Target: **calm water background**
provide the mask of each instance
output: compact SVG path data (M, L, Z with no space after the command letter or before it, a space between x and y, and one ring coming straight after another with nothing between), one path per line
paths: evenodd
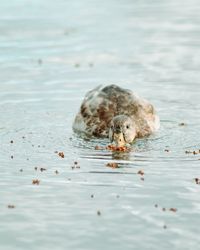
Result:
M0 248L4 250L13 249L79 249L83 250L104 249L198 249L200 242L200 185L195 184L194 178L200 177L200 155L185 154L185 150L196 150L200 148L200 132L199 128L200 114L200 4L198 0L164 0L160 1L138 0L99 1L87 0L79 1L13 0L0 2ZM158 133L146 139L138 140L130 153L116 154L106 151L94 151L95 145L106 145L108 140L84 140L73 134L71 127L75 115L86 92L97 85L114 83L133 90L149 100L156 106L161 119L161 128ZM118 162L120 167L114 170L105 166L109 162ZM64 160L56 155L56 150L65 152ZM141 169L145 172L143 182L137 172ZM32 185L32 179L40 179L40 185ZM80 168L72 169L74 161L78 161ZM176 213L167 210L171 207L178 209ZM35 167L48 169L42 172L34 169ZM13 210L8 208L8 204L16 206ZM183 121L186 126L178 126ZM163 207L168 211L162 212ZM99 217L97 211L102 212Z

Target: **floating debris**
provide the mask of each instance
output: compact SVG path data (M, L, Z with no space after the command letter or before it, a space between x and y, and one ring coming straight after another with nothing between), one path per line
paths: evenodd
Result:
M177 212L177 208L170 208L169 211L173 212Z
M191 154L195 155L200 154L200 149L196 150L195 152L195 150L191 151L187 150L184 152L187 154Z
M169 208L162 207L164 208L160 209L164 212L169 211L174 212L174 213L178 211L178 209L173 207ZM157 208L158 208L158 204L155 204L154 207Z
M45 168L41 167L40 170L42 172L48 170Z
M118 163L107 163L106 166L108 167L115 168L119 168L119 167Z
M125 152L128 151L128 147L124 146L119 147L114 145L109 145L105 148L108 150L115 151Z
M10 142L12 145L14 143L12 139Z
M58 155L62 158L66 157L65 156L63 152L59 152Z
M35 180L32 180L32 184L35 185L39 185L40 183L41 182L37 179L33 179Z
M140 170L136 173L142 176L144 175L144 171L142 170Z
M10 209L16 208L15 207L15 205L8 204L10 205L6 206Z
M187 125L183 122L179 123L179 126L183 126Z
M74 165L70 168L74 169L77 168L75 169L80 169L80 164L79 166L77 161L74 161Z
M200 179L198 178L194 178L196 184L200 184Z
M55 174L59 174L58 170L55 170Z
M98 145L96 145L95 148L95 150L108 150L112 151L125 152L130 150L128 147L124 146L119 147L114 145L109 145L105 147L102 147Z
M97 214L99 217L101 214L101 213L98 209Z

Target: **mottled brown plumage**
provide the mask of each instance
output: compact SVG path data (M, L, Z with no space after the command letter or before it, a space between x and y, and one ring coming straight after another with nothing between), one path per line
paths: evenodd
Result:
M109 137L109 129L111 125L113 118L119 115L124 115L130 117L134 123L136 132L136 137L142 137L150 134L159 128L159 119L155 112L154 108L149 102L132 92L132 91L121 88L115 85L111 85L104 87L100 86L88 92L85 97L81 105L80 110L76 117L74 121L73 127L75 131L83 132L85 134L97 137Z

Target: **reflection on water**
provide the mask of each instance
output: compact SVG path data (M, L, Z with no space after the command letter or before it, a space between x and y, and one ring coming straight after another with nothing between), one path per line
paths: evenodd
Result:
M198 225L200 216L199 195L200 187L193 178L200 178L199 165L200 134L199 130L200 110L199 95L200 91L199 26L199 14L200 8L197 0L157 1L116 1L60 1L56 3L52 1L15 1L2 1L0 11L0 64L1 68L0 81L0 198L0 222L0 244L2 249L57 249L82 249L137 249L187 249L198 248L200 242ZM154 104L161 118L161 128L158 133L146 138L138 140L132 145L130 152L112 152L104 149L95 150L96 144L104 148L110 141L91 138L84 139L79 135L74 134L71 128L74 117L86 92L102 83L108 84L113 83L137 92ZM32 179L40 180L40 185L32 185ZM116 168L109 167L107 163L117 163ZM65 158L59 157L57 152L64 152ZM172 212L169 208L176 208L178 212ZM140 169L144 174L139 174Z

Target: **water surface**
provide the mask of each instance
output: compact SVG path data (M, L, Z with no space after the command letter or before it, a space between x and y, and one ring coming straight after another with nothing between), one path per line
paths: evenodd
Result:
M13 0L12 2L2 1L0 8L0 184L0 245L3 250L21 249L79 249L83 250L104 249L198 249L200 242L199 238L200 208L200 186L195 183L194 178L200 177L199 163L200 154L186 154L185 151L200 150L200 136L199 123L200 119L199 84L200 53L199 4L197 0L128 1L94 1L90 0L76 1L37 1ZM161 119L161 128L159 132L147 138L135 142L130 153L117 154L104 150L95 150L95 145L106 146L108 140L84 140L74 134L71 128L74 117L86 92L98 84L118 84L123 87L131 89L152 102L156 107ZM119 168L113 169L106 166L109 161L119 163ZM40 185L32 185L32 179L40 179ZM60 158L55 151L64 152L66 158ZM140 169L146 173L142 176L137 174ZM75 160L81 168L73 168ZM176 207L177 212L168 211ZM7 208L13 204L16 208ZM40 167L47 169L41 172Z

